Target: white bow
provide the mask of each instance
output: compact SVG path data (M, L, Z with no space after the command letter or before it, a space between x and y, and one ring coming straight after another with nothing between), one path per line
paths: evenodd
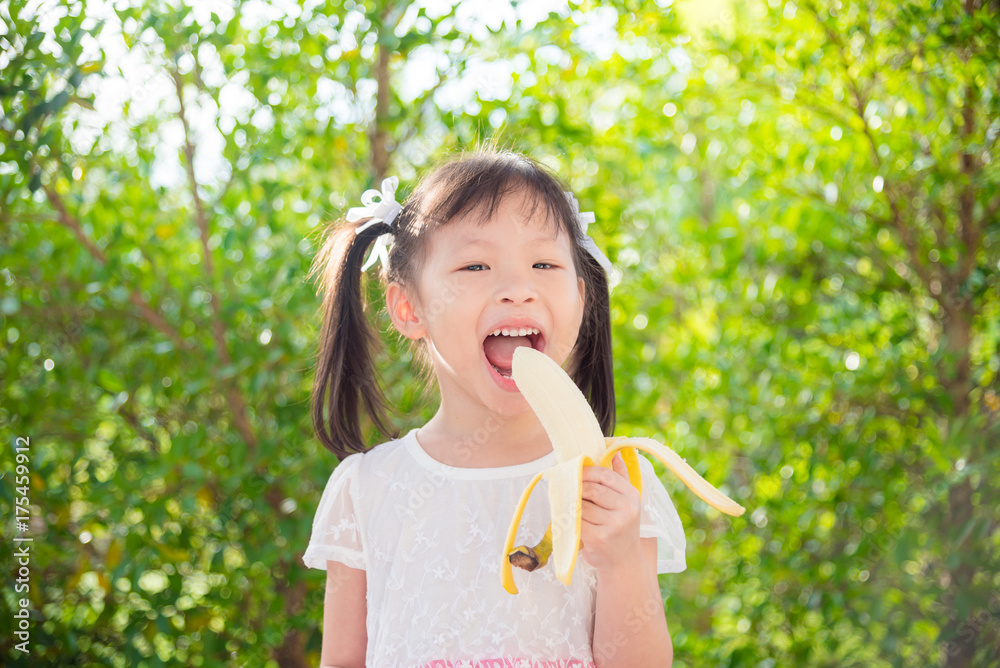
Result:
M370 226L382 222L391 227L402 209L401 205L395 201L395 194L398 184L398 177L393 176L382 180L381 191L370 189L364 192L361 198L363 207L355 207L348 210L346 218L350 222L356 222L364 218L370 218L367 222L357 228L356 233L359 234ZM363 273L379 259L384 267L388 267L388 250L394 240L392 233L385 233L378 237L362 270Z
M591 237L586 232L588 225L596 221L595 213L591 212L580 212L579 207L579 203L571 192L564 192L572 210L583 237L582 245L598 262L609 275L612 271L612 263L598 247Z

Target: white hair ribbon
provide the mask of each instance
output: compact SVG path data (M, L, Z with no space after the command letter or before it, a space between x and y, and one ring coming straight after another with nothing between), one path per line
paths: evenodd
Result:
M563 192L567 199L574 214L575 219L580 229L583 239L582 245L602 267L609 275L612 271L612 263L598 247L591 237L586 232L588 225L596 221L595 213L591 212L580 212L579 207L579 203L571 192Z
M370 189L364 192L361 198L363 207L355 207L348 210L346 218L349 222L356 222L364 218L370 218L367 222L357 228L356 233L359 234L370 226L381 222L391 227L402 209L401 205L395 201L395 194L398 184L398 177L393 176L382 180L381 191ZM388 250L394 239L392 233L385 233L378 237L366 262L362 269L363 273L379 259L384 267L388 267Z

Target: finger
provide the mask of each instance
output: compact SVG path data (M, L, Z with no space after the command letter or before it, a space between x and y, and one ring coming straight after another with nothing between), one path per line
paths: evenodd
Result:
M627 476L627 468L625 468L625 476L621 475L612 470L599 466L589 466L583 468L583 473L582 480L585 482L591 482L604 485L621 493L625 493L631 485Z
M595 482L612 486L620 477L616 472L611 469L596 465L583 467L583 480Z
M586 524L597 526L604 526L613 522L615 514L614 511L600 507L592 502L584 501L581 516L581 521Z
M628 481L629 477L627 467L621 455L621 451L617 451L612 460L612 466L613 470Z
M584 482L582 487L581 496L585 502L589 502L598 507L609 510L614 510L624 506L623 499L621 493L605 485L594 482Z

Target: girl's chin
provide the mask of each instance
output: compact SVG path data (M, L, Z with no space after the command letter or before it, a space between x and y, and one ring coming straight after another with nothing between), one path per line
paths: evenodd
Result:
M490 409L496 416L502 420L511 420L519 418L527 414L533 414L532 409L523 397L508 395L507 397L491 404Z

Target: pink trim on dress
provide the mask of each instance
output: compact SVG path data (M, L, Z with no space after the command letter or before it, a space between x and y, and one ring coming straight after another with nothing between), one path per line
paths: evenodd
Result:
M469 660L461 661L437 660L424 664L419 668L596 668L594 663L577 659L569 659L546 661L536 661L527 659L509 658L498 658L473 661Z

